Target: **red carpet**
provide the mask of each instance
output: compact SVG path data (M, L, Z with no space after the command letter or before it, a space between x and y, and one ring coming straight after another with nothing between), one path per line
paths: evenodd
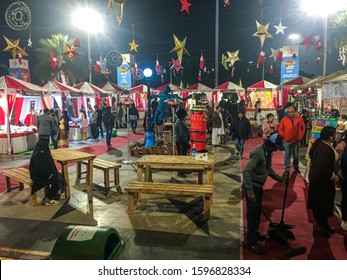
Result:
M290 241L290 245L294 248L304 246L307 248L307 253L291 259L304 260L347 260L347 234L340 227L340 222L338 218L334 216L329 219L330 225L336 228L337 232L329 238L323 237L313 231L313 220L311 211L306 209L307 190L307 186L301 175L291 174L284 217L284 222L295 225L292 231L296 237L296 241ZM241 258L247 260L259 260L286 259L283 254L289 247L286 245L280 245L278 242L268 238L265 242L258 242L266 249L267 255L259 256L246 248L245 244L246 222L246 212L244 194L243 195L243 230L241 250ZM279 222L281 218L284 193L285 188L283 184L278 183L270 178L269 178L264 187L263 208L270 217L273 222ZM262 142L262 138L256 137L246 141L244 155L247 159L242 160L242 169L246 165L251 150ZM275 152L273 156L273 169L280 175L284 172L283 157L283 152ZM260 227L260 232L267 233L269 223L262 214L262 219Z
M107 148L105 140L98 143L92 144L93 142L90 143L90 145L79 149L77 150L84 152L96 155L97 156L108 152L114 149L117 149L128 145L128 140L127 135L124 136L120 136L111 138L111 142L112 146ZM140 132L136 135L132 133L130 135L130 143L134 142L139 141L144 138L144 136L143 132ZM0 193L6 191L5 177L1 172L0 175ZM11 187L14 189L18 184L15 180L11 180ZM60 164L57 164L57 168L61 168ZM28 168L28 165L23 166ZM127 156L125 153L124 158ZM71 163L71 165L75 164L76 163Z

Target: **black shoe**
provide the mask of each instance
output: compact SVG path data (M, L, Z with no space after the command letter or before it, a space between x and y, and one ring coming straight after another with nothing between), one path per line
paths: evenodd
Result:
M266 234L260 233L258 231L258 236L257 237L258 241L265 241L266 239Z
M301 171L299 169L295 169L294 172L296 174L301 174Z
M329 234L333 234L337 232L336 231L334 227L330 227L328 224L324 226L327 231Z
M256 243L254 244L250 244L249 243L248 248L256 254L259 255L265 255L266 253L266 251L261 247L257 244Z
M320 225L316 223L313 226L314 231L315 231L321 235L325 237L330 238L330 234L327 229L323 226Z
M290 174L290 172L288 171L284 171L282 175L282 177L286 177L289 178Z

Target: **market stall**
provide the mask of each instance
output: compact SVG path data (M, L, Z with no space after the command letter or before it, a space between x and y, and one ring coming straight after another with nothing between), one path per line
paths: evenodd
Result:
M147 85L141 84L140 85L130 88L128 91L131 96L131 100L132 98L135 102L135 105L138 110L140 117L141 120L144 116L144 112L147 111L147 97L148 89ZM159 91L153 88L150 88L151 95L152 95L159 92Z
M219 101L225 97L222 96L225 96L225 93L230 93L230 95L235 95L238 97L234 99L239 100L245 99L245 89L241 87L236 84L229 81L230 82L226 82L214 88L213 97L213 103L217 103L217 105Z
M254 104L259 98L261 102L260 108L261 106L262 111L261 113L264 119L268 113L276 114L276 109L278 105L277 101L278 99L278 86L269 82L265 80L264 80L252 85L247 88L246 104L247 108L246 114L247 118L252 118L255 114Z
M1 149L1 154L9 154L9 155L14 153L14 144L18 145L12 141L12 135L17 134L19 127L10 125L12 113L16 102L17 96L26 96L35 94L42 98L44 90L43 88L27 82L5 75L5 76L0 77L0 122L2 134L6 134L5 138L6 142L1 142L7 149ZM25 148L24 143L20 149L21 150ZM26 135L23 135L15 138L19 138ZM26 140L20 139L24 142Z
M111 100L111 105L118 104L119 100L119 95L127 92L128 91L124 89L115 84L108 81L107 82L100 85L98 87L109 92L110 92L109 98L110 96ZM106 102L105 97L101 97L97 96L95 101L96 105L99 105L103 103L104 102Z
M182 93L181 94L182 97L185 98L191 93L205 93L208 101L209 101L211 106L212 106L213 98L213 89L201 83L196 83L183 89ZM186 108L188 104L191 109L193 107L197 104L194 104L194 99L189 99L185 101L184 105Z
M312 80L306 77L300 76L284 84L279 86L279 92L278 101L278 105L280 105L284 108L286 104L291 101L290 99L293 94L293 92L298 92L295 90L297 86L304 84Z

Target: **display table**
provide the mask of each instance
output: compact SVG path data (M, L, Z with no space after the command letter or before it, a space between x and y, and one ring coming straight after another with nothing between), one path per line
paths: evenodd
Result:
M71 126L70 124L69 129L69 140L72 141L77 141L81 140L81 129L78 125L76 126Z
M261 109L261 114L264 120L266 119L266 115L270 113L272 113L275 117L276 120L277 118L277 112L275 108L264 108L266 109ZM255 109L247 109L246 113L246 117L249 119L254 118L256 114Z
M38 141L38 135L36 132L30 131L32 132L15 133L11 134L11 139L13 151L15 154L18 153L24 152L29 150L33 150L35 146ZM8 154L8 138L7 134L0 134L0 154Z

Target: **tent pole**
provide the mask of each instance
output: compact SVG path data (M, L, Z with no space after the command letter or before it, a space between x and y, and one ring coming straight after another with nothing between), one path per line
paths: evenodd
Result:
M5 104L6 110L6 119L7 133L8 151L8 155L12 155L13 153L11 142L11 136L10 119L9 115L8 100L8 89L5 89L5 93L6 99L5 101L6 105Z

